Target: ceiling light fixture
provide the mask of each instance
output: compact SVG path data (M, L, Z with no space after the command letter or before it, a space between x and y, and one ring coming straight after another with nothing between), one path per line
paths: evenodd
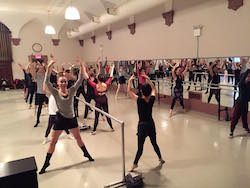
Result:
M78 9L76 7L72 6L72 0L70 6L66 8L65 15L65 19L68 20L78 20L80 19L80 15Z
M51 25L49 23L49 15L50 11L48 11L48 23L45 28L45 34L52 35L56 34L55 28Z

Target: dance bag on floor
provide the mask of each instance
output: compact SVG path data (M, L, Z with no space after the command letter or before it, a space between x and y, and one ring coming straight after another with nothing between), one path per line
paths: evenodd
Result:
M142 188L144 184L143 181L142 175L140 175L132 176L130 173L125 176L126 187L129 188Z

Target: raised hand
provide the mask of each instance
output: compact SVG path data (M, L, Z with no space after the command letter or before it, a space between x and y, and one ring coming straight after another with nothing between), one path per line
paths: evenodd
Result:
M54 58L52 59L51 59L48 65L48 68L51 68L56 62Z
M130 81L135 79L135 76L133 74L129 79Z

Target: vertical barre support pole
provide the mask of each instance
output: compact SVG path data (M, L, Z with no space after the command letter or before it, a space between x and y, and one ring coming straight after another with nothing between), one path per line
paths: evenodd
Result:
M122 122L121 127L122 141L122 159L123 157L122 161L123 159L123 163L122 166L123 164L122 170L123 168L123 175L122 180L125 181L125 140L124 133L125 135L124 130L124 122Z
M219 97L218 110L218 119L220 122L220 118L221 106L221 89L219 89L218 93L219 91Z
M160 104L160 92L159 79L157 79L158 87L158 92L157 90L158 94L158 104Z

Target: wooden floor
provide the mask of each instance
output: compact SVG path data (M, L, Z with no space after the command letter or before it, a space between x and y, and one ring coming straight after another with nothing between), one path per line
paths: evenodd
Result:
M139 164L138 171L142 173L147 187L194 188L245 188L250 186L250 144L249 135L245 133L240 123L235 132L236 137L232 139L228 139L229 131L228 122L222 121L218 122L217 117L191 111L184 114L177 108L171 120L167 117L169 106L163 103L159 107L156 102L153 111L153 116L155 120L157 132L157 140L163 157L166 161L162 168L157 168L158 160L149 140L147 138L144 148L144 152ZM89 130L80 133L89 151L95 159L95 162L89 163L83 156L75 141L67 138L64 133L61 136L51 160L51 165L48 169L47 173L38 176L39 188L57 187L64 188L79 188L81 187L98 188L118 180L122 179L121 136L121 130L118 124L114 123L115 132L111 132L106 122L100 120L96 136L91 135ZM0 162L5 162L31 156L35 156L38 168L42 167L48 146L48 144L42 145L43 139L47 125L48 116L45 108L42 113L41 122L37 128L32 127L35 124L34 109L29 109L23 99L23 95L21 90L0 92ZM125 143L126 165L126 173L131 166L134 159L137 148L137 139L136 135L138 118L136 104L121 93L116 101L113 94L109 93L109 104L110 113L125 122ZM89 117L88 124L93 126L94 112ZM80 122L82 119L84 106L80 103Z

